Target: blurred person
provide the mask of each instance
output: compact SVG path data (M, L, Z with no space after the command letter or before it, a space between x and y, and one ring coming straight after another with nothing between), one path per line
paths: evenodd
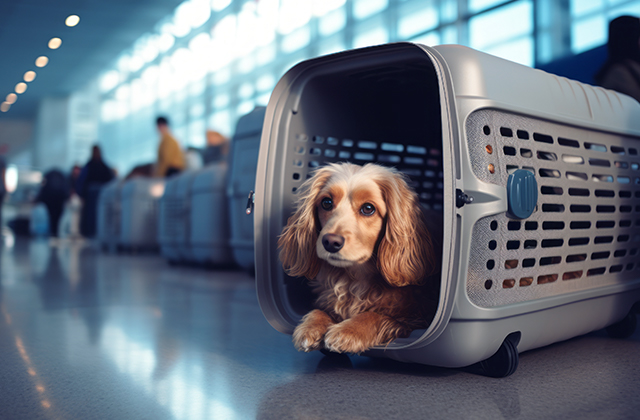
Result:
M607 47L608 51L608 59L595 76L595 81L600 86L626 94L640 101L640 19L632 16L621 16L609 22L609 31Z
M206 131L207 146L203 153L203 159L205 165L225 160L228 154L229 148L229 139L217 131L211 130Z
M158 152L158 159L155 168L154 175L158 177L169 177L178 173L185 169L186 164L184 155L177 140L173 136L170 130L167 118L161 116L156 119L157 129L161 136Z
M100 147L97 145L93 145L91 157L80 173L76 185L76 189L77 193L83 201L83 205L80 220L80 234L86 237L92 237L96 235L97 203L99 194L103 185L113 180L116 177L113 171L103 160Z
M49 218L49 231L51 237L58 237L58 226L64 207L65 202L69 197L69 187L67 179L63 172L57 169L53 169L45 173L43 183L37 196L35 201L45 204Z

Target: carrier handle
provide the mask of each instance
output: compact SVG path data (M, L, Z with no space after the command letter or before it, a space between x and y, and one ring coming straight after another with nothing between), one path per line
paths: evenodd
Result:
M251 215L253 211L254 207L255 199L255 194L253 190L252 189L249 193L248 198L246 209L246 213L247 215Z

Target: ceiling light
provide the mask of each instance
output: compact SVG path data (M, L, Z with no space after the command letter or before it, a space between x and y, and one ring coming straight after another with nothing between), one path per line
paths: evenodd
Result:
M6 96L6 101L8 104L12 104L15 103L17 99L17 95L15 93L11 93Z
M49 60L48 57L44 56L41 56L36 59L35 64L38 67L43 67L47 65Z
M0 106L0 111L3 112L7 112L9 109L11 105L7 102L3 102Z
M66 18L65 23L68 27L73 27L77 25L79 23L80 19L77 15L71 15Z
M48 47L51 49L56 49L60 47L62 42L60 38L55 37L51 39L50 39L48 43Z
M36 77L36 73L33 71L28 71L24 74L24 78L23 76L25 82L32 82Z
M15 91L16 93L21 94L25 92L27 88L27 87L26 83L22 82L19 82L15 87Z

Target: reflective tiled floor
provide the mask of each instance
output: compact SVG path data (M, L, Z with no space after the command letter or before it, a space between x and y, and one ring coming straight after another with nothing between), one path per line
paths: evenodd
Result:
M0 317L0 419L258 419L481 418L545 418L592 419L636 418L640 417L640 332L626 340L613 340L598 332L521 355L519 370L511 377L500 379L485 378L467 372L358 357L326 358L320 353L306 354L295 352L288 337L273 330L263 318L257 302L252 277L240 271L210 271L193 268L171 267L156 255L109 255L86 245L23 240L3 246L1 260Z

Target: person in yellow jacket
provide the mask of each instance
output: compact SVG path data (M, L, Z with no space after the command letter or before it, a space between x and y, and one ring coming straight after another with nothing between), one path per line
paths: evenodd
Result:
M161 116L156 119L157 128L161 136L158 152L158 160L155 166L154 175L158 177L169 177L180 172L185 168L186 164L184 155L179 144L172 134L169 128L169 124L167 118Z

